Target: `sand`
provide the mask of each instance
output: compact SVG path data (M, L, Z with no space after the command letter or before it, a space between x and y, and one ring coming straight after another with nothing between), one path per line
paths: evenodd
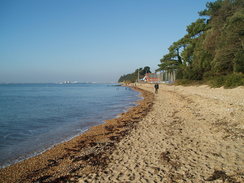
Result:
M158 94L153 95L153 85L147 84L137 86L144 90L143 93L145 100L141 101L139 106L131 109L128 113L122 114L120 118L107 121L105 124L94 127L85 134L73 139L69 142L60 145L41 155L4 169L0 170L0 182L99 182L104 183L123 182L163 182L167 183L174 182L194 182L192 183L211 182L215 183L222 182L226 182L235 183L244 181L244 88L240 87L233 89L225 89L221 88L213 89L206 86L195 86L189 87L161 85Z
M105 183L120 182L166 182L190 182L194 183L209 182L244 182L244 88L240 87L235 89L222 89L224 88L213 89L206 86L195 86L189 87L160 85L159 93L155 95L155 101L152 109L143 120L139 122L129 135L124 138L116 145L115 149L109 158L110 162L107 167L99 172L84 176L79 179L79 183L86 182L101 182ZM139 87L148 91L153 91L153 86L148 84L139 86Z

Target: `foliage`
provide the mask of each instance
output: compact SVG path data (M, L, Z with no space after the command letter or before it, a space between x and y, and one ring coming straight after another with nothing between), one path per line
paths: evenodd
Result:
M122 82L133 83L137 81L138 77L138 71L139 73L139 79L142 79L145 75L147 73L151 73L150 68L151 67L145 66L142 70L142 68L137 69L132 73L124 75L119 78L118 82Z
M223 75L221 76L216 76L208 81L208 84L213 87L219 87L224 86L226 88L231 88L239 86L244 86L244 75L239 73L235 73L233 74L232 74L224 76Z
M177 85L182 85L186 86L195 85L207 84L212 87L217 88L215 87L220 87L224 86L226 88L233 88L239 86L244 86L244 74L236 73L235 74L225 75L225 76L223 75L212 77L205 80L200 80L202 81L196 80L183 79L179 79L174 83Z
M198 85L201 83L199 81L195 81L184 79L180 79L178 80L177 80L175 84L178 85L190 86L191 85Z
M237 78L238 73L244 73L244 0L218 0L214 2L210 2L206 4L206 9L198 13L201 17L187 27L187 34L182 38L171 45L168 49L169 52L160 60L158 71L163 70L171 71L176 69L177 73L177 79L200 80L204 80L209 79L213 82L215 86L223 86L221 85L231 86L230 82L239 83L233 78Z

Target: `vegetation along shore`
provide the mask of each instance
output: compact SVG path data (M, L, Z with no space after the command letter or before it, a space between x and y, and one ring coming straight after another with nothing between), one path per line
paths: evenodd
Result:
M164 72L175 73L178 84L207 84L213 87L219 87L224 86L228 88L244 85L244 4L244 0L236 0L232 1L228 0L219 0L207 3L204 10L199 12L200 18L186 27L187 34L180 39L174 42L168 49L168 53L164 55L159 64L157 71L160 72ZM119 80L121 82L134 82L144 77L144 72L148 70L146 66L145 68L136 69L135 72L121 76Z

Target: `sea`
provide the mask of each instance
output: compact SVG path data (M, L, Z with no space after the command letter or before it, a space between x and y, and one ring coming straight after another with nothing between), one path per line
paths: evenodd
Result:
M95 84L80 83L76 84L0 84L0 168L5 167L17 162L41 153L50 148L56 144L66 141L76 136L81 134L92 126L98 125L109 119L116 118L120 113L125 112L129 108L136 105L136 101L141 99L139 93L127 87L120 86L116 84Z

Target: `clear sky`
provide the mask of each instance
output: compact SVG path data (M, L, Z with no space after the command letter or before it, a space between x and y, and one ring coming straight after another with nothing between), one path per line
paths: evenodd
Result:
M130 73L139 67L150 66L153 72L156 69L163 55L167 53L167 49L172 42L176 41L186 34L186 26L198 18L198 12L205 9L205 4L211 0L0 0L0 82L57 82L66 80L106 82L117 81L120 75Z

